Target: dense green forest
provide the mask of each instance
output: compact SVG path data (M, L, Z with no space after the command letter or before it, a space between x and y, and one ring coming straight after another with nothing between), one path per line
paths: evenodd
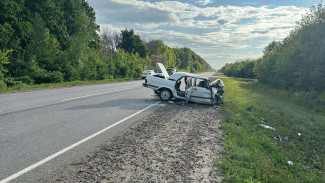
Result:
M312 7L310 12L304 15L301 21L297 22L296 28L292 31L288 37L281 41L274 41L264 48L264 54L261 58L254 60L247 60L230 64L227 64L218 71L222 72L229 76L236 77L255 78L264 83L280 88L292 88L297 90L310 91L325 91L325 9L324 5L320 4L318 6Z
M161 62L170 67L175 67L181 70L193 72L199 72L212 70L208 63L194 52L188 48L171 48L166 45L160 40L154 40L147 42L143 41L139 35L135 34L133 30L126 29L119 32L112 32L106 29L99 35L100 27L96 23L96 18L94 9L90 6L86 0L35 0L31 1L25 0L0 0L0 89L21 85L25 85L82 80L99 80L111 78L138 78L143 70L155 68L156 62Z
M258 63L258 60L251 59L248 59L240 61L233 63L228 63L220 69L219 68L219 72L223 73L228 76L234 77L247 78L255 78L256 76L256 74L255 69Z

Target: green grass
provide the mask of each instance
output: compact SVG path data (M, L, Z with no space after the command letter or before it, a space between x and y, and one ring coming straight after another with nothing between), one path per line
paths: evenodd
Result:
M262 84L255 80L228 78L224 78L225 88L224 105L221 105L220 110L224 117L220 126L224 131L224 144L223 159L215 164L224 174L224 182L325 182L325 107L324 94L319 95L282 90L274 89ZM273 138L278 136L285 137L289 137L289 141L280 141ZM263 124L276 128L276 130L266 129L258 125ZM263 122L258 118L263 117L267 122ZM289 165L287 161L292 161L294 165ZM251 113L247 108L252 107ZM298 137L298 133L303 134Z
M100 80L82 81L63 82L61 83L50 83L33 85L21 84L12 87L4 88L0 87L0 93L9 92L25 91L32 90L46 89L53 88L65 87L74 86L84 85L99 84L110 83L117 82L121 82L134 80L135 79L127 78L122 78L118 79L112 79Z

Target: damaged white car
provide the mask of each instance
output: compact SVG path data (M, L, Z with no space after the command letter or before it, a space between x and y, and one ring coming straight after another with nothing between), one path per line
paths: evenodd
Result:
M153 89L155 93L159 96L162 101L168 101L173 98L187 101L191 101L196 103L211 104L215 104L222 103L224 83L220 79L210 82L209 78L196 75L191 73L181 72L177 72L173 75L169 76L163 64L159 63L158 64L162 72L163 77L152 75L147 76L143 85L145 87Z

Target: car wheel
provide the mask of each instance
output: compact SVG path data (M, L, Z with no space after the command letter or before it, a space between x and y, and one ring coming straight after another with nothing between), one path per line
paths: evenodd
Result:
M159 96L162 101L168 101L172 98L172 94L170 90L166 89L162 89L160 92Z

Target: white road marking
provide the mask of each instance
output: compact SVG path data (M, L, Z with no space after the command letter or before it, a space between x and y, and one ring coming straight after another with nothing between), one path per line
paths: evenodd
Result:
M153 104L131 115L109 126L89 136L74 144L73 144L50 156L20 171L0 181L0 183L6 183L13 180L22 175L30 171L47 162L68 151L85 142L95 137L121 123L133 117L160 103L161 102L157 102Z
M107 94L121 91L133 89L138 88L136 87L132 88L128 88L124 89L116 90L105 92L93 94L82 96L70 98L61 100L61 102L71 101L74 100L78 100L78 99L90 97L95 96Z

